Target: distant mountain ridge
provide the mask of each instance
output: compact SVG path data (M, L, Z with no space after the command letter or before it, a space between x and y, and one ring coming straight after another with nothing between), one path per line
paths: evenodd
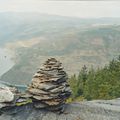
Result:
M32 12L21 13L23 12L1 12L0 15L0 24L1 22L0 29L0 45L2 45L7 42L19 40L31 39L35 37L43 35L47 35L51 33L52 32L58 32L66 28L69 29L82 27L94 25L108 25L113 24L117 25L120 24L120 18L92 18L88 19L82 18L72 17L68 17L53 15L43 14L35 12L31 13ZM58 29L58 31L54 28L57 27Z
M120 18L111 18L89 19L83 19L71 17L64 17L52 15L53 16L47 15L42 15L38 13L30 14L32 13L5 13L7 14L0 13L0 23L2 23L2 26L0 26L0 30L3 30L0 34L0 45L5 45L13 42L15 46L20 41L28 41L33 40L31 41L37 40L38 42L31 46L27 47L22 44L22 46L15 49L16 53L15 57L16 63L14 67L1 77L1 80L11 82L17 84L28 84L36 70L46 59L50 57L54 57L61 60L65 68L69 75L79 72L80 68L85 64L89 67L93 66L94 67L101 67L108 63L108 61L119 55L120 51Z

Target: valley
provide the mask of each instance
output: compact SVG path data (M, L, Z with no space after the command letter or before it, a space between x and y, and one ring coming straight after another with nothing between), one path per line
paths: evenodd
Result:
M15 64L9 71L2 75L1 80L3 81L10 82L16 84L28 84L31 80L32 76L47 58L54 57L59 60L62 61L64 68L67 72L69 76L74 74L74 73L78 74L82 66L86 64L89 68L91 67L95 68L102 67L108 63L112 59L119 55L120 51L120 22L119 23L120 18L111 18L89 19L85 19L79 18L50 15L35 13L0 13L1 20L0 18L0 23L3 22L2 26L0 26L0 30L4 30L0 34L0 39L3 41L0 41L0 45L12 51L13 57Z

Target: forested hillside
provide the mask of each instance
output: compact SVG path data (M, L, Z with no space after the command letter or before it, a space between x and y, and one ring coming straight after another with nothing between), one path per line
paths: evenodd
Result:
M73 75L70 79L69 81L73 92L72 100L80 100L85 99L89 100L96 99L108 99L119 98L120 96L120 55L117 59L113 59L113 60L109 62L109 64L105 66L105 67L101 69L99 68L96 70L92 69L94 68L88 69L87 66L83 66L83 67L79 73L79 75Z

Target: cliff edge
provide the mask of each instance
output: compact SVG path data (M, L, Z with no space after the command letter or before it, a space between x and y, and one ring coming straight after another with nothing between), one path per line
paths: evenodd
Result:
M34 108L32 104L22 105L24 106L15 107L5 110L5 109L1 112L0 119L1 120L120 120L120 99L118 98L119 99L109 100L102 100L88 101L77 103L67 104L66 103L64 112L60 114L48 111L44 109L38 109Z

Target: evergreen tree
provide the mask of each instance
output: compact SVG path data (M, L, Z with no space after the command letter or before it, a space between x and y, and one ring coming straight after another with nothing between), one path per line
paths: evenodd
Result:
M105 67L100 69L101 68L96 69L96 70L92 68L88 70L86 66L84 65L80 71L78 76L74 75L70 78L70 85L73 91L73 95L74 99L80 96L82 96L86 99L88 100L97 99L110 99L120 97L120 56L117 57L119 58L111 60L108 65L105 65Z

